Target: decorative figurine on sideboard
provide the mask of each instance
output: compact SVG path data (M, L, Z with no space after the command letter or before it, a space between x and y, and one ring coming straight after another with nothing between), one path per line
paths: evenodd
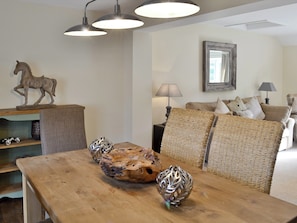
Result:
M22 76L19 84L13 89L19 94L25 97L25 101L23 105L21 106L17 106L17 109L24 109L34 107L32 108L41 107L47 107L51 105L53 105L54 101L55 91L57 83L56 79L48 78L43 76L39 77L37 77L33 76L30 68L28 64L24 62L21 62L17 60L16 62L17 62L16 66L14 70L14 74L17 75L20 71ZM41 95L39 99L31 106L27 106L28 100L28 92L29 88L38 89L40 89L41 93ZM40 106L39 105L39 104L45 95L45 91L49 95L51 100L50 103ZM23 92L18 89L23 89Z
M12 142L18 143L22 142L21 141L19 137L6 137L8 138L4 138L0 140L0 144L4 144L8 146L11 145Z

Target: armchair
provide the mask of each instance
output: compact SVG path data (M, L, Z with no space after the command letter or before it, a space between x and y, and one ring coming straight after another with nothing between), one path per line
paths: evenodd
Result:
M287 94L287 101L288 105L292 107L291 115L290 117L294 119L296 124L297 120L297 93L295 94ZM296 143L297 139L297 126L295 125L294 124L293 137L293 138Z

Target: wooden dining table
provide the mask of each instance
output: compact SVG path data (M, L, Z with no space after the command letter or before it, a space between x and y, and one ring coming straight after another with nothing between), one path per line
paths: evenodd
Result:
M168 208L158 191L155 182L147 183L135 183L120 181L105 175L98 164L93 160L87 148L73 151L18 159L17 165L23 174L24 223L35 223L43 218L42 209L46 211L54 223L113 223L138 222L145 223L188 222L217 223L223 222L230 223L245 222L274 223L296 222L297 206L273 197L257 190L223 178L198 168L165 156L158 154L163 170L172 165L177 165L191 174L193 178L193 188L189 197L178 207L172 206ZM137 147L137 145L126 142L113 145L116 148Z

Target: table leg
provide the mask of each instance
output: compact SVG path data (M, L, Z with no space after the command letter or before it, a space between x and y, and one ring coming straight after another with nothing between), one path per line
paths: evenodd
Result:
M24 175L22 175L23 196L23 209L24 219L24 223L35 223L40 221L44 219L43 209L42 208L40 203L36 197L33 189L28 181Z

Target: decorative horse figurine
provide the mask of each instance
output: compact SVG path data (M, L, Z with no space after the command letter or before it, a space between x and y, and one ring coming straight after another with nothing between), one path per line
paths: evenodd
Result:
M51 98L51 102L48 104L53 104L54 100L53 96L55 96L55 90L57 83L56 79L51 79L43 76L39 77L37 77L33 76L30 68L28 64L24 62L15 61L17 62L16 68L15 66L14 74L17 75L21 70L22 75L21 79L20 84L15 87L14 90L21 95L25 97L25 101L24 106L27 105L28 101L28 92L29 88L37 89L39 88L41 92L41 96L40 97L34 104L34 105L38 105L41 101L44 96L45 96L45 92L47 92ZM18 90L22 88L25 90L22 93L20 90Z

